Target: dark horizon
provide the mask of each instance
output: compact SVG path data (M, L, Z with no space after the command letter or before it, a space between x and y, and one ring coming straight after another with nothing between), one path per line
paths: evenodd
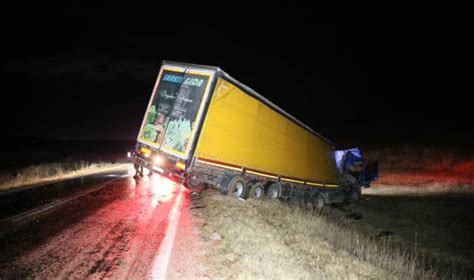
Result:
M155 22L145 10L142 16L128 12L124 6L118 13L106 14L107 8L29 6L13 10L9 15L10 27L5 34L2 71L4 92L8 95L8 107L3 111L4 127L10 138L31 137L57 139L135 139L139 129L162 60L168 60L218 66L240 81L249 86L308 125L329 138L343 131L358 130L365 131L368 138L389 133L391 129L413 131L434 135L449 132L472 136L470 109L464 75L465 63L464 40L468 37L463 25L448 24L432 16L410 15L400 8L386 11L386 20L374 19L373 23L357 23L350 19L325 23L249 22L236 25ZM123 20L122 14L128 14L128 20Z

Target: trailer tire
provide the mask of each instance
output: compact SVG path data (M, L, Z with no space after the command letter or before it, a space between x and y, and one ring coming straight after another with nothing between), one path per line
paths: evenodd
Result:
M245 198L247 191L246 183L245 179L241 176L237 175L232 178L229 182L227 186L228 193L238 198Z
M209 185L201 180L200 179L199 177L193 174L190 175L186 176L186 178L183 183L184 184L182 185L191 190L196 190L200 191L201 190L205 190L210 187L209 186Z
M264 187L262 183L260 182L256 182L252 184L251 184L249 192L248 197L252 199L262 199L264 195Z
M278 199L281 195L281 186L279 183L275 182L273 183L271 183L271 184L266 191L266 197L269 199L273 199L271 200Z
M346 204L351 204L355 203L361 199L361 191L360 187L356 186L348 186L344 192L344 199L343 203Z
M322 210L326 204L326 202L324 196L322 194L318 194L314 200L313 201L313 206L314 210L318 211L322 211Z
M193 185L185 181L184 183L183 181L183 186L188 189L194 191L204 191L208 189L210 187L209 184L202 182L201 183L197 185Z
M360 200L361 196L361 188L357 186L353 186L351 189L350 196L349 200L351 201L349 202L356 202Z

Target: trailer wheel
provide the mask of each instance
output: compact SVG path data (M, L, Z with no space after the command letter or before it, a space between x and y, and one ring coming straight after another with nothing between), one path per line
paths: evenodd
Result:
M316 211L321 211L324 207L326 204L326 202L322 194L318 194L316 198L314 199L313 206Z
M353 186L351 189L350 196L350 202L356 202L360 200L361 196L361 188L357 186Z
M183 185L187 188L191 190L204 190L210 187L209 186L209 185L201 180L199 177L194 174L193 174L186 176L186 180L184 180Z
M256 182L251 185L249 193L249 198L256 199L261 199L264 195L264 187L262 183L260 182Z
M228 189L230 194L236 197L241 198L245 198L246 192L246 183L244 178L240 176L234 176L229 182L227 188Z
M186 181L182 183L184 187L193 191L203 191L208 189L209 188L209 184L202 182L200 184L194 185Z
M280 197L281 193L281 186L279 183L273 182L268 188L266 192L267 198L270 199L277 199Z
M361 189L359 186L355 185L348 185L350 186L345 186L344 191L344 199L343 203L346 204L351 204L356 202L361 199Z

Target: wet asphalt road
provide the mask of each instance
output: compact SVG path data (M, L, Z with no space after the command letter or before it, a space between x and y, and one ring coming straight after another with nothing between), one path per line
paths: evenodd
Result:
M183 187L169 180L156 175L137 181L126 174L104 174L26 190L13 192L0 196L0 220L4 220L11 216L51 202L59 201L111 181L102 189L94 191L49 210L18 221L0 224L0 279L37 278L47 279L54 278L137 278L144 279L149 277L151 267L167 228L169 213L176 199L176 195ZM183 203L189 202L189 193L184 191Z
M91 188L91 187L99 185L120 177L128 175L126 172L116 172L112 173L94 174L90 175L58 182L54 183L44 184L38 186L16 189L0 193L0 221L12 216L40 206L72 195Z

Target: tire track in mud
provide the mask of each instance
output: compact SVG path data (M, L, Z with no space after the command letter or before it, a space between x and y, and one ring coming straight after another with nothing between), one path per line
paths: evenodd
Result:
M122 257L123 253L128 250L129 243L130 237L130 233L135 232L129 228L131 227L124 227L122 220L115 229L111 231L112 238L107 236L107 240L112 240L112 246L106 247L99 245L99 247L95 258L96 260L92 267L88 271L88 275L96 274L101 272L105 272L102 278L103 278L118 264L118 260Z
M156 215L157 217L151 220L148 227L152 228L150 229L147 228L144 238L140 240L139 245L135 254L133 254L135 257L126 275L125 279L132 279L142 277L146 277L150 269L152 260L159 248L165 236L165 231L167 226L169 222L165 216L164 220L160 215ZM162 220L159 223L158 220ZM154 228L153 225L157 225ZM148 264L145 267L144 264Z
M169 222L167 218L169 210L165 208L167 204L171 205L175 200L172 200L161 207L155 209L145 217L137 216L133 224L125 225L113 239L113 246L107 248L103 248L102 253L97 255L95 264L89 269L86 277L91 277L103 279L112 277L117 278L130 279L147 278L148 273L152 260L159 248L164 237L165 231Z
M83 278L94 273L105 271L108 272L113 265L113 263L118 257L110 261L108 257L113 251L117 256L122 251L126 250L127 241L124 237L129 232L124 224L124 221L120 221L113 227L99 240L94 240L92 248L78 251L72 260L60 274L58 278L64 279L77 278ZM115 249L118 249L116 253ZM95 262L90 262L95 260Z

